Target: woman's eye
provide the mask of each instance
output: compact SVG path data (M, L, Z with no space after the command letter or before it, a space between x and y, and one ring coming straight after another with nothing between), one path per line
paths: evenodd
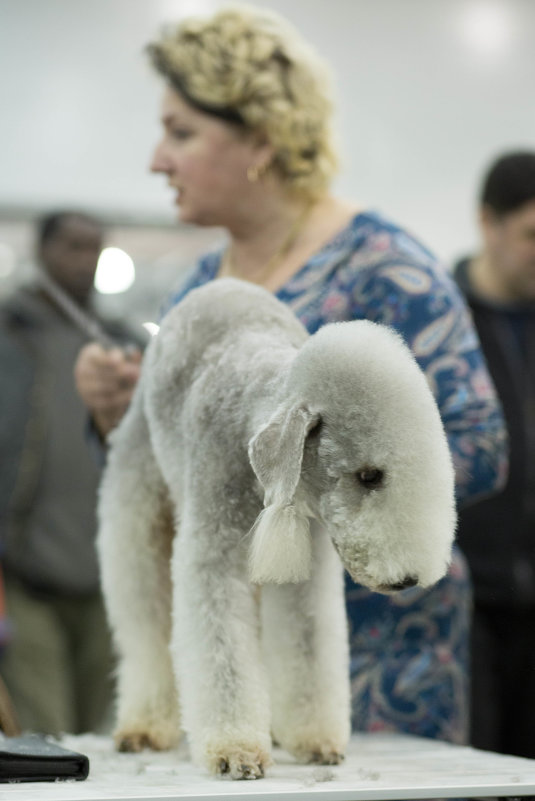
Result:
M171 130L171 134L174 139L182 141L187 139L193 134L189 129L181 128L176 128Z

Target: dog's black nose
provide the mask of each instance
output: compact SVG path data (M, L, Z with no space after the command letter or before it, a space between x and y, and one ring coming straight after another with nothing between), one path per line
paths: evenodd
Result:
M418 583L418 579L413 576L409 576L397 583L389 585L389 590L394 591L400 591L416 586Z

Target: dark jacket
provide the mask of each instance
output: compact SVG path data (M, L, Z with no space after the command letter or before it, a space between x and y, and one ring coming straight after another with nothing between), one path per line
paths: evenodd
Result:
M84 442L85 410L74 389L73 358L87 339L35 288L25 286L0 304L0 369L2 377L0 389L0 554L6 574L13 573L36 588L86 592L98 585L98 574L92 541L94 537L94 496L98 479L98 472ZM133 340L125 326L105 323L108 333L120 343ZM56 530L54 571L48 563L52 558L47 538L53 525L61 523ZM55 482L49 470L51 453L65 466ZM36 517L36 509L41 510L47 496L51 517ZM69 569L76 563L78 571ZM44 486L49 494L43 495Z
M454 275L470 306L486 360L502 403L509 433L510 460L508 481L503 491L464 509L460 513L458 541L468 560L473 576L475 600L480 604L498 606L535 607L535 304L511 305L496 305L479 297L471 285L468 272L469 259L465 259L456 265Z

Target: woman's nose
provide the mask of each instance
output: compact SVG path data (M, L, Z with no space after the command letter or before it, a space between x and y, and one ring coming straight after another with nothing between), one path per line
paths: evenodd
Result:
M153 172L159 173L168 171L168 163L164 152L162 142L155 147L150 164L150 171Z

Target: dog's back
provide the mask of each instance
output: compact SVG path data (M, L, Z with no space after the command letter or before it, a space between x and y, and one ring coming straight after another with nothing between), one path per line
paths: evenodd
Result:
M179 409L186 415L205 420L205 425L227 429L230 421L236 421L236 430L248 434L251 426L243 418L244 410L258 408L258 396L273 397L271 381L280 383L284 365L292 361L298 349L308 337L306 330L288 308L267 291L250 283L228 278L212 282L193 291L164 318L158 335L149 348L144 366L145 381L151 416L165 420L177 415ZM173 411L168 407L172 397ZM251 403L245 402L249 395Z
M239 343L240 348L258 342L258 337L268 345L271 340L281 346L300 347L308 335L304 328L289 308L264 289L250 283L230 278L215 281L193 290L164 317L156 343L156 359L172 360L183 367L202 368L219 352L233 351Z

